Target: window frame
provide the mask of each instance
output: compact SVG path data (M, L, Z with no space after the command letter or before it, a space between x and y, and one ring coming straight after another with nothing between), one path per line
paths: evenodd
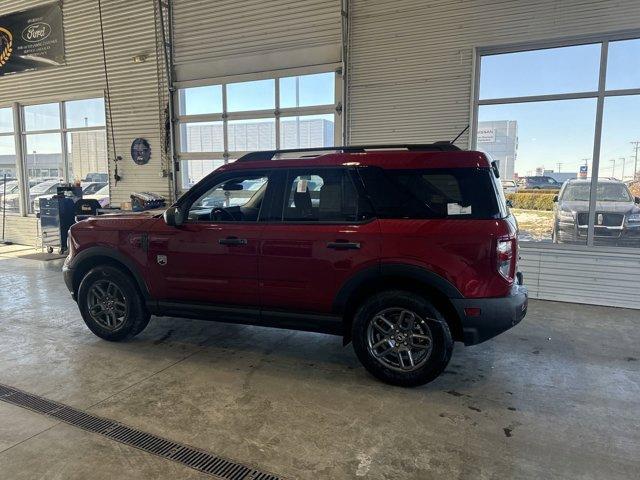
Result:
M276 150L280 149L281 119L288 117L295 117L332 114L334 118L333 145L342 144L342 119L343 85L341 73L337 63L317 66L241 75L196 81L180 82L176 84L177 93L174 97L174 111L177 112L174 138L176 161L223 159L225 164L230 163L230 159L239 158L250 151L229 150L228 122L236 120L250 120L275 119L275 133L274 146ZM334 102L330 104L312 106L280 108L280 79L290 77L318 74L321 73L334 73ZM235 83L273 79L275 84L275 109L238 111L229 112L227 108L227 85ZM191 152L182 151L181 145L182 141L181 126L187 123L198 123L201 122L223 122L223 151ZM180 115L180 91L187 88L207 86L210 85L222 85L222 112L205 114L189 115ZM180 191L186 191L184 175L180 172L180 179L177 186Z
M11 216L20 215L21 210L22 198L21 191L22 193L22 176L20 170L20 162L18 158L19 153L16 147L16 129L17 131L15 112L12 105L4 105L0 104L0 109L8 109L11 113L11 126L12 130L9 132L0 132L0 138L9 138L13 139L13 150L15 174L15 178L18 182L18 198L19 208L17 212L2 212L2 215L7 215ZM2 174L0 174L0 193L5 194L2 191Z
M106 137L107 131L107 105L105 100L104 115L106 125L85 127L67 127L65 106L67 102L87 100L100 98L104 99L104 93L98 91L68 96L63 99L46 97L36 102L24 102L0 103L0 108L9 108L13 116L13 132L0 133L0 136L13 137L16 146L15 150L16 164L16 177L20 183L19 198L19 213L8 212L7 215L32 216L36 214L29 212L29 195L30 190L27 164L26 135L53 133L60 135L61 143L61 154L63 169L63 181L68 182L70 177L67 138L67 133L81 131L92 131L103 130ZM53 129L26 131L24 107L53 103L58 104L58 112L60 116L59 128ZM107 138L107 166L108 168L108 152L109 146Z
M107 131L107 104L105 100L104 105L104 112L105 124L101 126L75 127L67 127L66 108L66 102L88 100L105 97L99 95L94 95L60 100L23 103L17 104L20 114L20 127L18 131L14 133L20 136L20 140L22 153L22 173L26 187L24 200L25 204L24 209L26 215L35 215L35 212L29 212L30 207L28 199L30 195L29 178L30 178L27 163L29 153L26 148L27 140L27 136L41 134L59 134L61 138L61 149L62 167L63 173L62 178L65 183L70 182L70 170L68 137L67 133L87 131L103 131L106 137ZM54 103L58 103L59 124L59 128L54 129L34 130L27 131L25 119L25 108L27 107ZM107 175L109 170L108 163L108 141L107 144Z
M358 185L354 176L358 176L357 169L352 166L347 167L341 166L311 166L285 168L278 171L277 184L275 181L274 190L277 186L279 191L275 193L276 197L274 202L270 207L269 215L273 217L279 217L279 220L268 220L264 223L282 225L359 225L369 223L377 218L370 201L363 193L362 186ZM289 180L300 174L306 174L301 172L317 172L325 170L333 170L342 172L349 180L353 187L359 206L361 202L366 202L369 209L368 216L360 220L347 221L329 220L308 221L302 220L288 220L284 219L284 210L289 198L290 190ZM361 213L358 209L357 216Z
M609 43L640 38L640 29L604 34L593 34L538 41L523 42L501 45L475 46L472 60L472 71L470 115L469 119L470 131L468 138L469 150L477 149L478 114L480 106L561 100L583 99L587 98L596 99L596 110L592 160L589 208L589 221L586 245L571 245L572 248L585 248L589 249L594 248L597 185L600 174L600 156L605 98L629 95L640 95L640 87L624 89L606 89L606 80ZM479 99L481 74L481 59L486 56L548 49L589 44L601 44L598 77L598 89L594 91L484 99ZM597 248L615 249L629 253L629 247L599 247ZM544 242L533 242L524 241L521 243L545 246ZM553 244L551 248L565 247Z

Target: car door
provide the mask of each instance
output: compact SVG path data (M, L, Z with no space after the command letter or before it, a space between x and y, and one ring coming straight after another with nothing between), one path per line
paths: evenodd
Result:
M159 221L156 230L150 233L148 241L149 263L162 300L201 303L216 305L259 306L257 253L263 225L259 220L260 209L269 185L267 172L241 171L216 175L208 185L194 187L194 191L177 205L188 214L184 223L176 228Z
M303 169L292 169L282 173L279 192L274 198L283 199L275 202L270 212L271 217L262 235L259 259L260 294L264 310L286 309L292 311L330 312L337 293L345 281L361 269L378 266L380 254L380 239L378 222L367 211L366 200L360 197L348 168L307 168Z

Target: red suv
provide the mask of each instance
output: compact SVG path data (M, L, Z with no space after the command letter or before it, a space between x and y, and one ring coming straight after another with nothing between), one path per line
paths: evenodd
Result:
M148 213L98 216L75 224L69 232L69 254L63 269L66 282L90 330L106 340L121 340L142 332L152 315L216 320L336 334L353 343L356 354L370 373L389 383L412 387L431 381L444 370L451 357L454 340L470 345L480 343L516 325L526 314L527 294L517 269L517 225L506 204L495 166L483 152L462 151L448 142L428 145L334 148L331 152L314 150L254 152L216 170L185 193L164 215Z

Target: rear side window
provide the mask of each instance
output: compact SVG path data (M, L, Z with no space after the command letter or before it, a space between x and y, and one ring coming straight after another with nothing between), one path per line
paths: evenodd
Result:
M350 176L345 169L311 169L303 171L290 171L288 177L285 190L285 199L282 217L284 221L329 222L349 222L358 220L358 195Z
M385 170L373 167L362 167L359 171L367 192L379 218L412 218L493 219L500 216L491 169L462 168L458 169Z

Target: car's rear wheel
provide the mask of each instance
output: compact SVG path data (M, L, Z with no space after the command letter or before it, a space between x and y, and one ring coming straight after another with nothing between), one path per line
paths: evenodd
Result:
M385 291L372 296L361 305L354 318L352 332L354 349L361 362L371 374L388 383L408 387L422 385L435 379L447 366L453 350L453 341L447 322L440 313L429 300L420 295L402 291Z
M148 324L150 316L132 279L121 270L112 266L98 266L89 271L81 281L78 291L78 303L82 317L89 328L94 334L106 340L117 341L132 337L141 332Z

